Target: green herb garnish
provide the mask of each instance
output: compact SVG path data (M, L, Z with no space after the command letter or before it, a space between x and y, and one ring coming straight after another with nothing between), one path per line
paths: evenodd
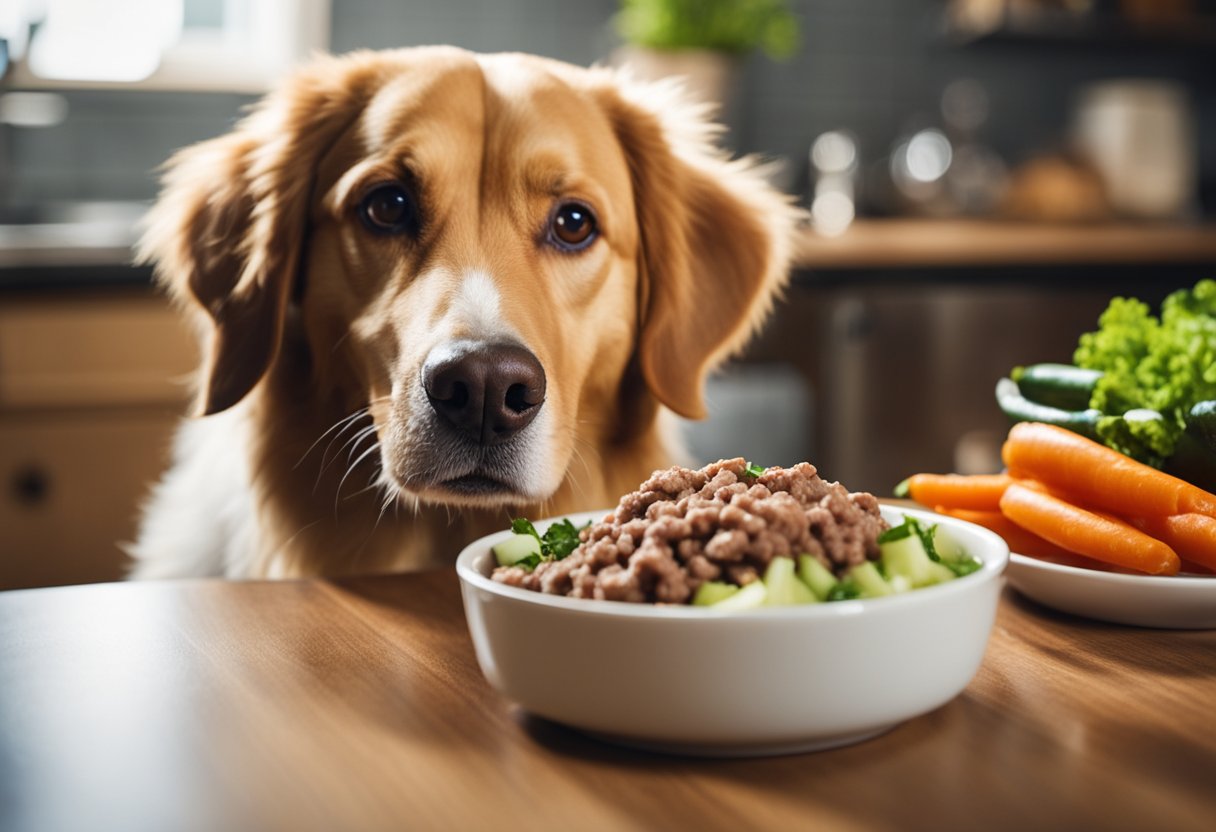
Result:
M978 559L968 555L964 555L956 560L947 560L943 561L944 565L959 577L965 576L981 569L982 565Z
M533 554L519 561L516 565L531 569L544 560L561 560L568 556L580 543L579 536L580 531L590 525L590 521L581 527L576 527L568 518L553 523L548 527L543 535L538 532L533 524L527 518L515 518L511 524L511 530L516 534L524 534L532 536L539 542L541 551L539 555Z
M860 597L860 590L856 583L850 578L846 578L835 585L829 591L825 600L831 602L856 599Z
M762 466L750 462L746 465L744 473L751 478L757 478L763 474L766 469Z
M880 544L895 542L911 536L914 532L910 523L916 523L911 517L905 517L905 522L898 526L892 527L881 533L876 541Z
M580 543L579 536L580 528L575 527L569 519L564 519L550 525L546 531L541 537L542 553L548 555L557 560L561 560L570 554ZM586 528L589 522L582 527Z

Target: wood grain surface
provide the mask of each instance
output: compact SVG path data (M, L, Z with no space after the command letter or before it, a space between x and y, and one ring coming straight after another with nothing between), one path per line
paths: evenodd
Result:
M1156 631L1107 625L1052 613L1006 590L983 665L966 692L945 706L860 745L814 754L746 760L713 760L660 756L606 745L558 725L528 716L490 689L479 671L465 626L455 573L443 572L331 582L231 583L208 581L100 585L0 593L0 830L170 832L174 830L603 829L928 829L1211 830L1216 820L1216 632Z

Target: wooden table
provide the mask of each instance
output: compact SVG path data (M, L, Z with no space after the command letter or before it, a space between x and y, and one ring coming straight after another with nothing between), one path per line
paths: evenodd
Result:
M170 832L174 830L613 829L1047 829L1208 830L1216 828L1216 632L1169 632L1110 626L1051 613L1006 590L984 664L966 692L946 706L861 745L810 755L727 761L658 756L609 746L523 713L489 688L475 663L453 571L331 582L232 583L205 581L102 585L0 593L0 830Z

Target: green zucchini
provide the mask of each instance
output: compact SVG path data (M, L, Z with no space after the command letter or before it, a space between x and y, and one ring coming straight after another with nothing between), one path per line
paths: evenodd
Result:
M1022 394L1016 382L1008 378L1003 378L998 381L995 392L998 404L1003 412L1014 422L1030 421L1041 422L1060 426L1091 438L1097 438L1096 429L1097 422L1103 415L1099 410L1091 408L1080 410L1067 410L1032 401Z
M1197 403L1188 413L1185 430L1180 436L1173 455L1166 461L1162 470L1211 492L1216 492L1216 399Z
M1095 385L1102 375L1101 371L1061 364L1044 363L1023 367L1015 367L1010 375L1024 397L1033 402L1067 411L1085 410L1089 405Z
M1207 491L1216 493L1216 452L1188 431L1184 431L1180 436L1173 454L1165 462L1162 469L1167 473L1191 483Z
M1209 400L1198 403L1191 408L1186 419L1186 431L1194 437L1204 443L1208 449L1216 453L1216 400Z

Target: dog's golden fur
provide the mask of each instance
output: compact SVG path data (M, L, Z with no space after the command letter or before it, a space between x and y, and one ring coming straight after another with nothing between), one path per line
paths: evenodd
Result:
M140 253L201 330L207 357L197 379L201 414L183 425L172 467L151 498L136 546L137 576L218 573L232 576L309 575L408 569L447 559L472 537L501 528L512 514L544 516L606 506L675 456L659 424L664 408L692 417L702 416L705 375L743 344L766 316L786 274L793 211L748 162L730 161L712 145L714 132L673 87L635 84L619 74L520 55L483 55L438 46L316 59L268 97L229 134L186 149L169 161L163 194L151 213ZM505 495L452 494L443 486L451 449L419 426L434 416L414 390L426 352L442 339L478 337L486 327L532 351L549 379L543 410L517 448L494 463L515 473ZM382 180L406 182L416 194L422 223L415 237L373 235L354 214L361 193ZM557 251L540 233L556 201L573 197L594 208L601 236L582 252Z

